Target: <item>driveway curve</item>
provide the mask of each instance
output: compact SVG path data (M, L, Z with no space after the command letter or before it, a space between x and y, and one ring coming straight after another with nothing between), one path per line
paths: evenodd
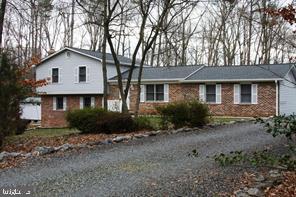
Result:
M25 165L18 168L4 170L0 171L0 188L6 186L29 186L34 189L33 194L37 196L148 196L213 196L217 194L232 191L244 170L239 167L232 167L222 168L213 161L212 155L238 150L248 151L261 150L271 146L278 146L284 140L280 138L275 138L264 132L262 126L251 123L240 123L229 125L193 132L164 135L135 140L125 143L100 146L90 149L82 149L78 151L69 151L62 155L53 155L49 157L29 160ZM198 151L198 157L187 156L194 148Z

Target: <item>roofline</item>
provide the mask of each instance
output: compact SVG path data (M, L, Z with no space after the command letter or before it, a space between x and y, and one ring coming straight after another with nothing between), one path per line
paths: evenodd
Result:
M69 50L75 53L77 53L84 56L97 60L101 62L102 62L102 59L100 58L95 57L81 52L69 47L65 47L56 52L48 56L41 60L41 62L40 62L35 66L38 66L47 60L57 55L66 50ZM120 62L121 65L125 65L127 66L131 65L130 63L122 62ZM114 65L114 60L113 62L111 61L106 61L106 63L113 63ZM137 65L139 64L134 64Z
M179 82L185 78L173 78L171 79L142 79L141 82L168 82L166 81L175 82ZM108 80L108 82L112 83L116 83L119 81L117 80ZM136 79L132 80L130 81L132 82L138 82L138 80ZM124 82L128 81L126 80L126 79L122 81Z
M186 80L182 81L182 83L186 83L199 82L244 82L253 81L251 82L258 81L270 81L283 80L283 78L270 78L268 79L258 78L256 79L224 79L208 80Z
M256 79L225 79L207 80L188 80L181 78L176 78L172 79L151 79L141 80L141 82L175 82L184 83L201 82L203 83L208 82L244 82L253 81L251 82L258 81L268 81L285 80L282 78L274 78L264 79L260 78ZM109 83L117 83L117 80L108 80ZM137 82L137 80L131 80L131 82ZM122 81L125 82L126 82L126 80Z

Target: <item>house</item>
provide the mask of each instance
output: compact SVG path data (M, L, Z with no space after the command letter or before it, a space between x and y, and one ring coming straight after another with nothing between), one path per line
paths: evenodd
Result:
M296 113L296 70L294 64L276 64L274 65L233 66L201 66L159 67L147 67L143 69L139 113L142 114L156 114L155 106L163 105L169 102L194 99L198 99L208 104L210 110L213 115L222 116L256 117L266 117L281 114L289 114ZM133 74L129 98L131 111L135 110L137 87L138 69L137 67ZM112 77L109 81L111 99L116 99L117 93L117 77ZM127 78L128 72L123 72L123 79Z
M280 114L290 114L296 112L296 70L294 64L275 64L273 65L235 66L206 66L202 65L171 67L144 67L143 69L140 101L140 114L156 114L155 106L164 105L170 102L193 99L199 99L203 102L207 103L212 114L215 115L248 117L261 116L265 117ZM37 90L41 96L42 127L63 127L68 125L65 119L65 111L72 109L77 109L87 107L102 107L103 89L102 61L100 53L81 49L71 48L65 48L46 58L37 66L36 73L37 80L50 77L51 81L49 85L42 87ZM120 98L117 84L116 69L112 57L109 53L107 56L108 85L108 108L111 110L119 110ZM131 86L128 98L128 104L130 111L135 111L137 89L138 69L136 68L133 73ZM120 60L123 79L127 78L131 60L122 56L118 56Z
M65 119L65 111L72 109L81 109L85 107L102 107L103 91L102 55L102 54L96 51L92 51L81 49L67 47L43 59L36 67L36 79L50 79L49 84L45 86L37 88L37 92L41 97L41 120L42 118L41 127L64 127L68 125ZM107 54L106 61L107 59L107 77L109 78L114 77L117 73L113 58L111 54ZM123 72L129 69L131 63L131 59L121 56L117 56L121 64L121 70Z

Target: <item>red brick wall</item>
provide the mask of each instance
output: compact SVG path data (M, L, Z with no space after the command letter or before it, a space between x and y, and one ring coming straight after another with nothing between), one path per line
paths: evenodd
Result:
M46 95L48 96L42 96L41 99L41 126L47 128L51 128L58 127L58 128L62 127L66 127L69 125L68 124L65 118L65 111L57 110L53 110L53 96L52 96ZM67 96L67 110L78 109L80 108L80 95L65 95L66 98ZM98 95L99 96L95 96L95 103L96 107L101 107L102 105L102 96Z
M209 108L212 115L226 116L252 117L257 116L264 117L271 116L276 114L276 87L274 82L266 82L262 83L258 83L258 104L234 104L233 83L222 83L222 104L209 104ZM199 95L199 84L182 84L169 84L169 101L171 102L194 99L198 99ZM155 106L164 105L168 103L162 102L145 102L140 104L139 114L156 114ZM131 89L130 94L131 111L135 110L136 97L137 91L137 86L133 85ZM110 95L109 99L118 99L118 89L114 86L110 86Z

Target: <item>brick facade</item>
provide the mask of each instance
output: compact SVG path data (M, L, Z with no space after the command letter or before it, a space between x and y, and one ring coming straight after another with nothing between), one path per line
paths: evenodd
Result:
M251 117L266 117L271 116L276 114L276 86L274 82L258 82L258 104L234 104L234 83L222 83L222 104L208 104L209 108L212 115L223 116ZM195 83L183 83L181 84L169 84L169 102L181 101L182 100L198 99L199 95L199 84ZM139 114L156 114L155 106L164 105L168 103L162 102L144 102L140 104ZM130 110L135 112L136 105L135 107L136 101L137 87L136 85L132 85L130 93ZM112 85L109 90L110 90L110 95L109 99L118 99L119 94L116 86Z
M41 108L41 126L45 128L52 128L57 127L55 128L67 127L68 125L67 120L66 122L65 116L66 112L61 110L53 110L53 96L45 95L47 96L41 96L41 103L42 101ZM80 97L83 96L88 96L86 95L64 95L64 97L67 97L67 110L79 109L80 107ZM101 107L102 105L102 96L98 95L96 96L95 97L95 106L97 107Z
M208 104L209 108L212 115L223 116L252 117L268 117L276 114L276 86L274 82L262 82L258 83L258 104L234 104L234 83L222 83L222 104ZM42 105L41 109L42 113L42 127L67 127L68 125L65 119L65 111L53 110L53 96L42 96ZM198 99L199 95L199 84L195 83L183 83L181 84L169 84L169 102L173 102L185 100ZM168 104L165 102L141 102L139 113L142 114L156 114L155 107ZM80 104L80 95L67 95L67 110L75 109L79 109ZM137 86L132 84L130 92L130 111L132 112L136 110ZM109 85L109 94L108 99L110 100L119 99L119 92L116 85ZM101 107L103 95L99 95L95 97L95 103L96 107Z

